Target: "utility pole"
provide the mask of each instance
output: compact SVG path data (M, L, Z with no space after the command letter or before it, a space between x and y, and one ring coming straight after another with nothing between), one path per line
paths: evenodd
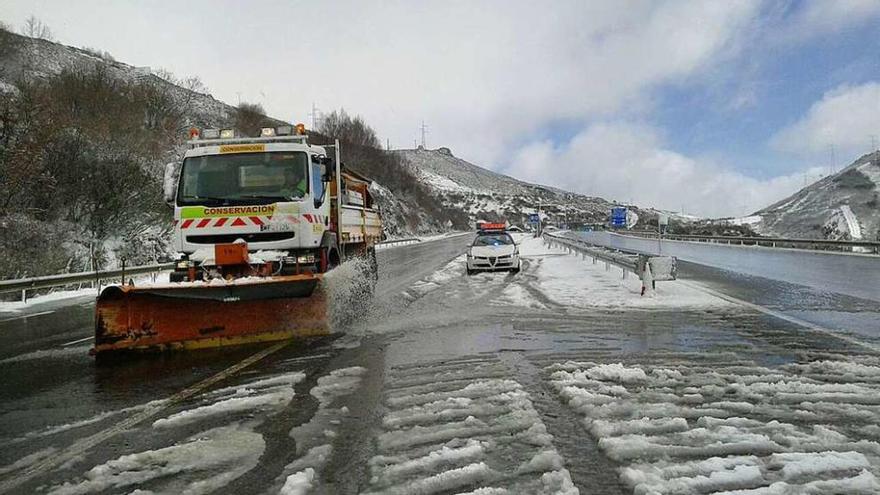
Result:
M870 134L871 142L871 153L873 153L877 151L877 140L878 136L876 134L872 134L871 136Z
M239 107L241 104L241 92L236 92L238 104Z
M835 148L834 144L830 144L829 146L830 150L830 155L829 176L833 174L836 168L836 162L835 164L836 159L835 154Z
M386 138L386 150L389 151L391 150L390 139L388 138Z
M427 127L424 121L423 119L420 127L421 133L421 146L426 149L427 149L426 141Z
M320 110L316 106L316 104L313 100L311 112L309 115L311 120L311 127L313 130L318 128L320 121Z

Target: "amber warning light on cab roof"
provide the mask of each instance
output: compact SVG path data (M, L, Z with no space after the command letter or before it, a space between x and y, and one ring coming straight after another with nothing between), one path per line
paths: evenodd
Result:
M199 129L194 127L189 130L188 135L190 140L230 139L234 139L239 137L234 129L219 129L215 128L209 129ZM307 132L305 125L301 123L294 126L288 125L261 128L259 137L270 137L295 135L300 136L305 136Z

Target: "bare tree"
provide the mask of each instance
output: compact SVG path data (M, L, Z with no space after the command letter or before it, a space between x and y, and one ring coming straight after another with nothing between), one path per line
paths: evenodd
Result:
M271 126L272 122L266 117L265 112L261 105L243 102L238 105L235 117L235 128L246 136L258 136L262 127L267 126Z
M52 41L53 37L50 27L34 16L32 14L26 21L21 31L25 36Z
M153 74L163 80L192 92L202 94L206 94L210 91L198 76L193 76L181 78L177 76L169 70L162 68L153 71Z
M343 108L338 111L335 110L321 119L319 132L332 138L337 138L344 142L369 148L382 148L375 131L359 116L350 117Z

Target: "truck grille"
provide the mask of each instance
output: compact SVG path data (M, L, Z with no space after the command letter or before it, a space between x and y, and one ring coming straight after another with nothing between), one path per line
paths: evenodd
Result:
M191 235L186 237L187 243L200 244L219 244L232 243L238 239L242 239L248 243L269 242L281 241L291 239L295 236L294 232L272 232L268 233L249 233L233 234L211 235Z

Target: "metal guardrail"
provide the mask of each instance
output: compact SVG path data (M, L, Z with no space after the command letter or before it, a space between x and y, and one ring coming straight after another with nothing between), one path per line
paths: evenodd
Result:
M407 238L403 239L400 239L384 241L379 243L374 244L376 248L390 247L400 245L404 245L418 243L422 242L421 239L415 238Z
M22 292L22 300L26 300L27 290L32 290L59 287L118 278L122 281L123 277L163 271L173 268L174 263L157 264L116 269L44 276L21 279L0 281L0 293Z
M570 250L592 258L594 264L599 260L605 262L607 271L612 264L622 269L623 279L627 278L627 273L631 272L640 278L643 284L642 295L648 287L655 288L656 281L673 280L677 278L676 261L674 257L628 252L591 244L579 239L545 233L543 237L547 242L564 246ZM646 268L650 266L650 271Z
M544 238L552 244L564 245L568 248L589 256L595 260L599 260L603 261L607 264L612 264L626 271L637 273L639 265L639 255L620 252L596 247L592 247L585 242L574 239L548 234L544 234Z
M853 252L880 253L880 241L853 240L806 239L798 238L721 236L686 235L682 234L664 234L660 237L664 240L679 240L684 241L773 247L781 247L820 250L835 250ZM658 238L658 232L626 231L620 234L654 239ZM852 248L863 248L856 251Z

